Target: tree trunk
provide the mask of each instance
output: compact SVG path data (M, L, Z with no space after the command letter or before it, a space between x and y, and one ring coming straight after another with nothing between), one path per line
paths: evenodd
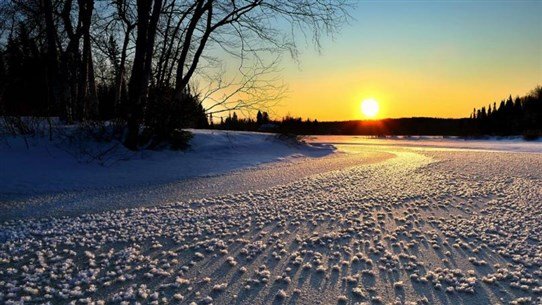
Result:
M114 108L117 112L121 103L122 92L125 85L125 70L127 54L127 51L130 39L130 35L133 27L127 24L127 27L123 43L118 71L117 72L115 81L114 104Z
M63 25L69 40L66 49L62 53L60 63L61 68L60 73L62 77L62 91L65 97L65 104L68 121L79 120L83 111L82 103L79 102L79 86L80 76L81 61L79 49L79 45L81 36L80 22L79 21L76 29L73 28L71 17L73 0L65 0L61 14L61 18L63 21ZM79 20L81 20L81 11L79 11Z
M63 94L62 83L59 72L59 60L58 51L56 47L56 28L54 23L52 3L51 0L42 0L42 5L44 13L46 31L47 53L48 62L47 67L49 109L53 109L59 112L62 119L67 119L66 102Z
M94 0L78 0L81 31L83 38L83 51L79 79L79 95L78 97L79 103L82 103L82 119L91 118L95 118L98 114L98 106L95 82L94 76L94 72L90 34L91 21L94 8Z
M175 99L180 99L187 84L184 81L184 68L188 55L189 50L192 43L193 34L196 29L198 23L204 12L204 0L198 0L198 2L191 20L189 24L184 38L182 50L179 59L177 66L175 87L174 96Z
M91 47L88 48L90 49L89 53L88 74L88 84L90 108L92 117L97 118L99 114L99 107L97 91L96 84L93 60L91 49ZM89 45L90 47L90 38L89 40Z
M135 50L135 54L132 69L132 73L129 84L129 93L127 125L127 133L125 141L125 146L133 150L138 149L139 130L140 124L143 123L143 114L148 92L148 86L150 78L152 58L156 29L159 18L162 5L162 0L137 0L137 7L138 18L137 29L137 36ZM152 14L149 16L152 7Z

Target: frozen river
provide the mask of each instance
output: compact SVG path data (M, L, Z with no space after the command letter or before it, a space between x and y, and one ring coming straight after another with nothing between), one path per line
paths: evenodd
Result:
M542 300L542 158L540 143L532 143L422 139L371 140L352 137L319 137L308 141L335 144L339 152L317 158L298 158L286 162L270 163L248 170L162 185L104 191L90 191L43 195L6 202L3 217L9 220L0 225L0 303L13 304L23 301L43 303L127 304L144 303L167 304L441 304L539 304ZM66 216L27 221L27 217L56 215Z

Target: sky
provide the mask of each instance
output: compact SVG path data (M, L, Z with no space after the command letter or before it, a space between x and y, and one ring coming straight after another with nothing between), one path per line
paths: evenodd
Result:
M271 116L277 118L288 115L324 121L365 119L359 108L362 100L372 98L378 101L380 108L377 118L391 118L420 116L456 118L469 116L474 107L481 107L510 96L523 95L542 83L542 0L526 1L492 1L488 0L468 1L360 1L351 12L352 18L333 39L324 39L321 51L303 43L299 63L287 57L283 58L281 76L288 87L288 94L271 111Z

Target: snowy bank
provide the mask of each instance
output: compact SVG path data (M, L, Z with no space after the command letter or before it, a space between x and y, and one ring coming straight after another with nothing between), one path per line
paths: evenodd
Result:
M164 183L193 177L213 175L254 166L262 163L301 157L318 157L333 153L333 147L328 145L310 145L279 139L275 134L265 133L222 131L214 130L190 130L194 136L190 142L190 148L185 151L173 151L169 150L132 152L119 145L112 150L106 166L101 165L94 161L90 162L88 156L78 156L72 144L51 142L46 138L30 138L28 144L21 137L4 137L0 143L0 194L21 194L115 187L133 185ZM111 143L91 143L97 146L103 146L103 150L107 150Z

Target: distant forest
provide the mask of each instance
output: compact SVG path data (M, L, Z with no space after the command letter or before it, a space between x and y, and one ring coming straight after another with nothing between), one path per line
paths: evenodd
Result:
M507 136L520 135L527 139L535 139L542 136L542 87L538 86L526 96L506 99L500 102L498 108L496 102L486 108L475 109L469 118L453 119L421 117L374 120L363 120L328 122L321 122L314 120L290 117L286 117L281 120L269 121L267 113L258 112L257 119L248 118L240 120L235 112L219 124L210 126L217 129L275 131L286 134L303 135L321 135L325 134L382 136L393 135L435 135L473 137L490 136Z
M474 121L475 130L479 133L483 134L500 135L511 135L542 136L542 87L540 85L530 93L522 97L517 97L514 99L510 96L498 104L496 102L480 109L474 109L471 117Z

